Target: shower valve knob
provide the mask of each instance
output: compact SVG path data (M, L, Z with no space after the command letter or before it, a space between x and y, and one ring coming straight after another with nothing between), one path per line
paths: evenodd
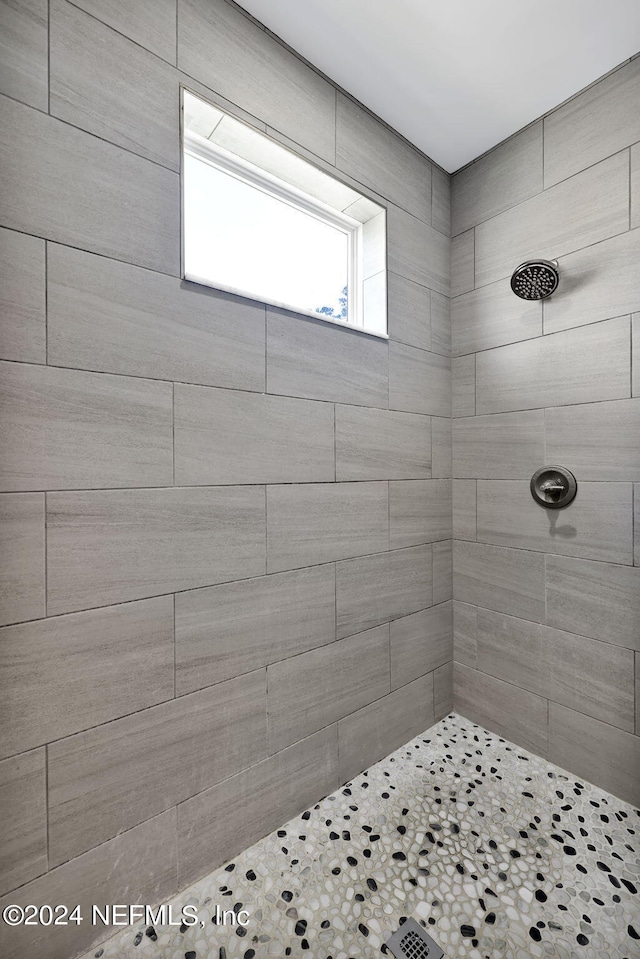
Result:
M550 509L558 509L569 505L576 496L577 484L575 477L568 469L558 466L547 466L536 471L531 480L530 487L532 495L538 504Z
M552 496L559 496L567 490L567 486L561 483L556 483L552 481L548 481L540 485L540 490Z

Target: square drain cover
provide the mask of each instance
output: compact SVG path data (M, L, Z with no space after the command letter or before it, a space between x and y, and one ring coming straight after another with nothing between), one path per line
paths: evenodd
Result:
M397 959L436 959L443 959L444 955L443 951L417 922L409 917L385 944Z

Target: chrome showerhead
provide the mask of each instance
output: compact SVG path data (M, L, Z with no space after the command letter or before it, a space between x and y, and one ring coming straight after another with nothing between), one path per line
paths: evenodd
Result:
M511 287L514 293L521 298L528 300L536 300L548 297L556 290L559 281L558 262L539 259L525 262L516 269L511 278Z

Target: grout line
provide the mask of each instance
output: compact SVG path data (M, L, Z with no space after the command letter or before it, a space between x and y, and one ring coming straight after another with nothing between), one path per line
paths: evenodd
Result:
M173 699L177 698L176 692L177 692L176 658L177 653L176 638L176 594L172 593L173 602L172 606L173 616Z
M241 489L253 490L263 487L328 487L339 488L349 486L398 483L407 484L432 484L457 480L475 480L479 482L512 483L527 483L531 478L523 475L494 478L490 476L482 476L478 477L464 475L452 477L413 477L401 479L356 480L294 481L288 483L257 481L253 483L243 482L210 485L204 484L189 485L185 484L159 486L105 487L76 487L36 489L5 489L0 492L0 497L27 494L46 494L64 495L83 494L152 493L171 493L180 490L217 492ZM592 486L620 486L637 484L636 479L583 479L582 484ZM367 553L344 557L348 559L363 555L374 555ZM324 563L313 563L312 566L323 565L334 560L329 560ZM457 420L475 419L470 417L456 417ZM427 545L433 541L429 540L419 545ZM631 402L627 399L612 402ZM485 414L493 416L500 416L505 414Z

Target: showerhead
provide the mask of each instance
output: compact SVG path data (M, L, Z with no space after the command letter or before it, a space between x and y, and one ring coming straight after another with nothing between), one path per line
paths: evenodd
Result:
M521 298L528 300L536 300L548 297L556 290L559 280L559 275L557 261L539 259L525 262L516 269L511 278L511 287L514 293Z

